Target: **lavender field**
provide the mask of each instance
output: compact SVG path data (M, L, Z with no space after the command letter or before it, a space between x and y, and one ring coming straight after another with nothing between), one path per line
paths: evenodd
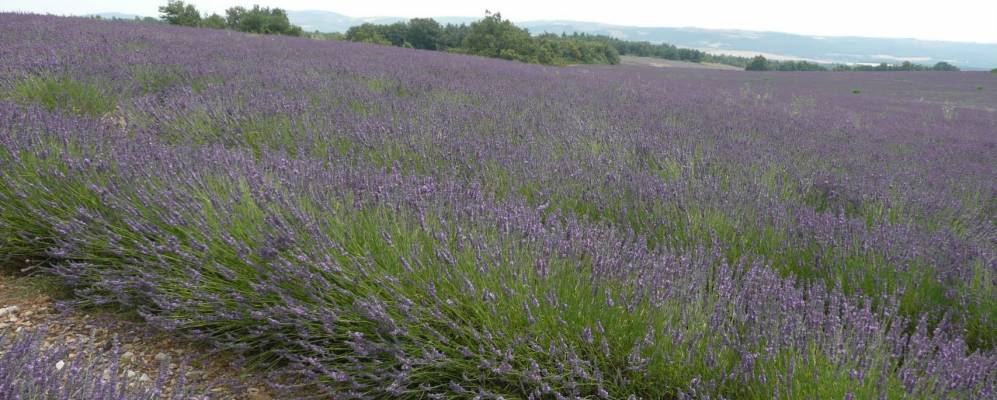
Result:
M982 72L942 73L761 73L633 66L548 67L428 51L210 30L17 14L0 14L0 263L34 266L63 280L83 302L132 308L153 326L250 358L258 369L272 371L274 387L319 398L492 399L541 398L664 399L981 399L997 397L997 75Z

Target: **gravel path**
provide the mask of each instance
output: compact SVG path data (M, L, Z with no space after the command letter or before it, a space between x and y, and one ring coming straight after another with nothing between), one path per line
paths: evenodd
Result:
M154 331L137 319L126 314L107 310L82 310L60 304L60 295L66 291L49 278L17 276L8 271L0 270L0 336L29 332L39 327L47 329L43 347L59 344L74 347L82 342L93 345L84 346L85 351L99 352L110 348L114 337L119 339L123 375L127 374L131 383L156 380L162 366L166 363L171 381L166 386L172 388L174 380L183 372L186 381L197 389L199 399L230 399L269 400L274 398L262 384L265 380L240 365L236 358L213 353L195 344L173 340L163 333ZM186 358L188 365L183 369L182 364Z

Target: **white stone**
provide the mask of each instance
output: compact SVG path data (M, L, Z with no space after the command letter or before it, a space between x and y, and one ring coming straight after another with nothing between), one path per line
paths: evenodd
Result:
M6 315L15 313L19 310L19 306L10 306L8 307L0 308L0 317L2 317Z
M61 371L61 368L62 370L65 364L64 361L60 360L56 363L56 369Z

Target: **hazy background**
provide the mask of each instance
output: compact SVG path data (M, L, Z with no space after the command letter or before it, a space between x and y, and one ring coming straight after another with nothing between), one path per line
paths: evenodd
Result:
M343 1L297 0L270 1L217 0L191 0L201 11L223 13L226 8L236 5L250 6L254 4L279 7L288 10L318 10L333 11L355 17L391 16L400 17L482 16L485 10L498 11L513 21L542 20L570 20L645 27L688 27L786 32L810 35L883 37L997 43L997 1L973 0L952 0L939 2L848 0L813 2L780 0L732 1L656 2L625 0L587 4L566 0L548 1L526 0L448 0L426 1L391 0ZM0 0L0 10L64 14L88 14L111 12L156 16L158 7L167 0L101 0L79 1L55 0Z

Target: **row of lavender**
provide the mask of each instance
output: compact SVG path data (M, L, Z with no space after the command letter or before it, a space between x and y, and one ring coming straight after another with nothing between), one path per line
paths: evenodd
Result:
M45 260L87 299L133 306L157 325L253 355L261 363L340 396L527 397L564 396L639 397L972 397L993 395L995 380L995 171L996 89L984 74L773 76L642 69L558 69L379 47L21 15L4 15L3 69L0 231L4 256Z

